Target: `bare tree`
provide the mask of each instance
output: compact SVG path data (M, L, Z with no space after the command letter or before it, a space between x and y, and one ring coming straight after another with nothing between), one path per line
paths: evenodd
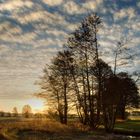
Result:
M98 124L100 119L101 105L101 75L99 61L99 51L98 47L99 47L97 39L97 34L99 29L101 25L101 21L100 17L95 14L93 14L84 19L80 26L71 36L68 41L68 46L74 54L75 66L79 66L78 67L76 71L77 72L75 76L73 76L73 78L75 85L75 89L77 96L78 101L77 109L80 105L80 107L78 110L78 115L79 113L82 119L84 117L86 123L90 124L90 126L95 128L97 123ZM97 98L96 98L95 102L97 102L97 109L93 111L93 97L92 99L93 86L94 78L96 78L97 87L98 89L96 93ZM97 63L98 69L98 73L99 71L98 77L96 77L92 74L90 70L93 65L94 67L95 62ZM96 122L95 119L95 112L97 112L96 118ZM82 84L82 91L80 86L81 86ZM80 82L81 84L77 84ZM81 115L84 114L83 116Z
M133 51L129 48L128 47L129 44L131 40L129 37L123 37L119 40L121 41L118 41L116 47L113 51L114 55L114 68L113 72L114 70L114 75L116 74L117 68L121 66L121 67L124 66L125 66L131 62L129 61L132 61L136 55L136 54L131 52Z
M72 61L71 54L69 51L65 50L64 51L58 52L56 57L52 60L52 64L48 67L48 71L46 68L44 71L44 75L42 78L42 88L46 90L47 94L45 95L47 96L49 101L48 101L52 106L53 104L53 108L57 110L59 115L60 121L62 123L67 124L67 116L69 108L69 94L71 94L70 92L71 76L71 72L70 74L71 69L71 65Z

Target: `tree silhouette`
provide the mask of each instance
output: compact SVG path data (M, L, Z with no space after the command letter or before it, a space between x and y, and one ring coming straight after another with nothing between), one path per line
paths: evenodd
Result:
M126 106L131 106L138 107L139 105L139 94L137 85L136 85L134 80L132 79L131 78L127 73L122 72L117 75L117 76L115 75L110 77L105 80L103 92L104 92L103 95L103 111L105 128L108 132L112 132L112 131L114 127L115 122L117 115L121 116L122 119L125 119L125 112Z
M31 116L32 110L30 105L24 105L22 109L22 113L24 117L29 118Z
M15 117L19 116L18 115L17 107L14 107L12 111L13 116Z
M78 67L76 71L77 72L75 76L73 76L73 80L76 86L75 87L75 94L76 92L78 102L76 106L79 115L84 124L88 123L90 126L95 128L97 123L99 122L101 109L101 81L100 76L101 76L99 64L99 56L98 47L97 34L99 29L101 25L101 20L99 16L96 15L98 14L94 14L86 17L82 22L78 29L72 34L68 40L68 47L72 52L74 54L74 58L76 66ZM96 100L97 104L97 117L95 122L94 119L94 111L92 106L93 102L92 99L93 99L92 95L93 91L93 79L96 78L92 74L90 70L91 66L93 66L95 62L97 62L99 74L97 82L97 88L98 88L96 96L97 96ZM79 86L79 82L81 83L83 91Z
M117 43L116 51L115 49L114 54L114 67L109 66L101 57L99 49L98 38L98 32L102 24L101 18L97 14L93 14L88 16L82 21L80 25L70 36L65 46L64 50L58 52L52 60L50 65L47 65L48 67L44 69L44 76L42 77L41 88L45 89L45 93L38 94L39 96L47 98L50 105L56 111L54 111L59 117L61 123L67 124L67 117L68 111L73 104L77 111L80 120L83 124L88 125L92 128L97 128L103 121L106 131L112 132L115 124L116 116L121 114L123 116L126 106L138 106L139 100L138 89L136 83L139 79L139 78L135 81L125 73L121 73L117 74L117 69L119 65L124 65L123 60L130 60L132 57L132 55L127 56L127 51L130 51L125 46L125 42L121 41Z
M71 72L71 65L72 61L71 54L69 51L64 51L66 50L59 52L58 51L56 58L55 56L53 60L52 59L52 63L49 67L47 71L47 69L44 69L44 75L42 78L42 83L41 83L43 90L44 88L47 93L46 95L49 99L48 103L49 101L50 106L52 106L55 111L55 108L58 112L61 124L62 123L67 124L67 119L68 109L69 105L68 107L69 96L70 96L69 90L71 75L70 70ZM41 94L38 96L42 96L45 94Z
M131 76L124 72L122 72L116 75L122 80L122 82L123 86L121 90L123 93L121 97L121 100L119 105L118 114L122 119L125 119L126 118L125 113L126 106L127 107L139 107L140 99L139 95L138 88L135 81L131 78Z
M112 132L112 130L113 130L116 118L116 114L118 109L118 105L119 105L121 99L121 95L123 94L122 90L121 90L123 86L122 83L121 78L120 80L117 76L113 75L115 76L112 76L106 79L104 83L103 95L102 99L103 98L102 102L103 106L103 111L104 125L107 132Z

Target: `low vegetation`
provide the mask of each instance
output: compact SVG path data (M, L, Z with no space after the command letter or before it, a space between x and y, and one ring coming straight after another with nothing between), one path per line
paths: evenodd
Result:
M84 125L80 123L69 122L68 125L65 125L58 122L54 120L46 119L45 118L41 119L33 118L35 119L29 118L21 118L16 120L16 118L9 118L5 119L0 119L0 139L3 140L80 140L107 140L118 140L116 139L125 140L130 140L133 138L129 136L125 136L117 135L114 133L110 134L106 133L103 129L91 130L91 128L86 125ZM115 127L115 129L131 131L133 127L134 129L134 130L138 132L140 130L139 123L140 125L140 121L129 121L127 122L118 122ZM135 136L135 140L137 140L140 138L136 137ZM133 139L134 140L134 136Z

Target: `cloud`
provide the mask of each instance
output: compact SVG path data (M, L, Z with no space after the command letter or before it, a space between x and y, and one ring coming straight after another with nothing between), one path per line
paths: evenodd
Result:
M139 32L140 30L140 18L133 20L129 20L128 23L129 27L136 32Z
M47 34L51 34L57 37L59 36L63 36L64 37L68 35L69 34L65 34L67 33L61 30L54 29L50 30L49 29L47 30L46 31Z
M54 48L54 46L58 48L61 47L62 47L63 43L64 43L61 39L57 38L51 39L53 38L49 38L45 39L41 39L37 41L34 43L34 47L39 47L37 48L41 47L46 46L47 48L53 46Z
M27 14L22 16L23 17L19 16L18 15L17 19L20 23L25 24L27 24L33 22L38 21L44 18L45 17L49 16L47 12L43 11L34 11L36 12L31 12Z
M8 98L12 98L23 99L27 97L26 95L30 95L39 89L34 85L34 81L38 80L40 75L42 75L42 70L46 63L50 63L51 60L58 50L61 50L63 45L67 40L68 34L74 31L77 27L81 21L88 12L96 12L101 15L105 22L103 27L99 32L99 38L100 49L109 52L114 48L116 43L124 32L122 29L128 30L128 28L131 28L132 35L134 39L131 45L135 50L139 51L138 45L140 44L139 39L140 19L135 7L131 6L125 6L122 9L118 8L117 12L113 9L119 7L118 2L114 5L111 3L106 4L106 2L102 0L39 0L7 0L0 4L0 12L1 10L0 19L0 61L0 97L5 99ZM113 56L108 54L105 54L103 59L109 62L112 60ZM114 17L115 21L121 20L120 22L111 22L110 18ZM135 65L140 65L137 58ZM123 22L121 21L126 18L128 19ZM139 67L138 66L133 68L135 69ZM137 2L137 7L139 5ZM107 5L108 7L103 6Z
M38 21L42 20L46 20L49 21L50 19L50 18L54 17L54 15L46 11L40 10L36 11L32 11L27 14L26 14L21 17L22 16L15 14L17 15L13 15L14 18L16 18L16 20L20 22L22 24L26 24ZM47 19L43 19L46 17L47 17ZM59 18L58 16L57 19Z
M116 47L117 46L117 42L121 40L124 37L125 40L125 37L131 38L126 42L126 47L131 49L131 55L136 54L138 58L134 57L134 60L131 60L128 65L125 65L125 68L127 67L127 71L129 72L136 71L134 70L138 69L138 63L136 62L140 59L140 55L139 47L138 47L140 43L139 39L139 35L135 34L135 31L136 29L139 30L139 19L133 20L135 19L129 19L126 23L122 25L120 24L114 24L111 26L110 24L104 23L104 26L99 31L99 36L98 40L100 45L100 49L101 53L102 51L104 52L102 56L100 57L104 60L109 63L109 65L113 67L113 63L112 59L114 59L114 56L113 51ZM126 69L124 69L123 70L124 66L120 66L118 69L118 70L122 71L120 70L126 71ZM131 24L132 27L129 30L129 28L125 26L129 24ZM125 32L127 28L127 35Z
M82 14L86 13L90 10L91 11L96 11L99 6L101 6L101 5L103 2L103 0L97 0L91 1L93 0L88 0L83 2L82 0L80 5L78 2L78 4L72 0L69 0L71 1L66 1L68 2L64 3L63 8L64 12L65 12L71 15L78 14Z
M62 4L63 0L43 0L44 3L50 6L57 6L61 4Z
M134 39L133 37L129 45L129 47L130 45L132 49L133 47L136 51L136 53L140 53L140 51L138 47L139 46L140 42L140 40L139 36L135 36ZM138 51L137 49L138 48Z
M48 10L39 9L41 10L32 11L29 13L22 16L22 17L16 14L17 15L12 15L14 19L15 18L21 25L32 25L32 27L36 29L34 29L37 33L38 31L38 30L42 32L42 33L46 30L52 28L58 28L58 26L61 27L59 26L64 26L68 24L66 20L65 21L65 17L61 15L57 12L52 13L47 11Z
M4 42L10 43L14 45L15 44L22 44L26 43L31 44L31 41L32 43L35 39L37 35L33 32L21 34L23 33L21 32L15 27L11 30L13 31L10 30L6 32L5 31L1 37L0 35L0 40ZM17 35L16 33L17 30Z
M95 11L98 7L100 5L103 3L103 0L95 0L93 1L92 0L88 1L86 3L86 0L84 4L83 2L83 7L89 10Z
M10 49L5 45L3 44L1 45L0 46L0 55L6 54Z
M36 86L33 86L34 82L34 78L30 77L30 80L29 78L24 76L24 77L19 76L15 78L15 77L12 78L11 76L9 80L8 77L4 80L3 78L4 83L0 85L0 98L4 100L5 99L15 99L19 100L20 98L20 100L29 98L30 94L32 94L34 91L35 89L36 92L40 89L36 87L38 86L34 87ZM25 79L28 78L28 80ZM16 80L13 80L14 79Z
M63 10L67 13L72 15L75 14L81 14L87 11L86 10L86 9L81 6L77 4L73 1L69 0L71 1L67 1L63 6Z
M0 5L0 11L6 10L11 11L16 10L20 10L20 8L27 7L25 8L30 8L34 5L33 4L31 1L25 0L26 1L20 0L11 0L13 1L9 0L8 2L2 3Z
M136 16L136 12L134 8L127 8L123 9L119 10L121 11L115 12L114 17L115 20L120 20L127 17L130 19L134 18Z
M0 95L1 99L9 99L13 98L13 94L15 95L14 98L19 99L24 99L27 97L24 95L29 95L39 90L39 88L34 85L34 82L39 79L40 74L42 74L42 70L46 63L49 63L50 59L51 59L58 49L56 48L44 48L40 49L36 48L29 51L29 50L19 50L9 47L9 48L6 46L0 46L0 56L2 56L0 60L0 85Z

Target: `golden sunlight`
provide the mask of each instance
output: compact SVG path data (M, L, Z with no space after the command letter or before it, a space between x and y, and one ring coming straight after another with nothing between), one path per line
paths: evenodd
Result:
M43 112L44 108L44 101L40 99L34 98L33 99L29 99L25 102L31 106L33 114L34 113L39 113Z

